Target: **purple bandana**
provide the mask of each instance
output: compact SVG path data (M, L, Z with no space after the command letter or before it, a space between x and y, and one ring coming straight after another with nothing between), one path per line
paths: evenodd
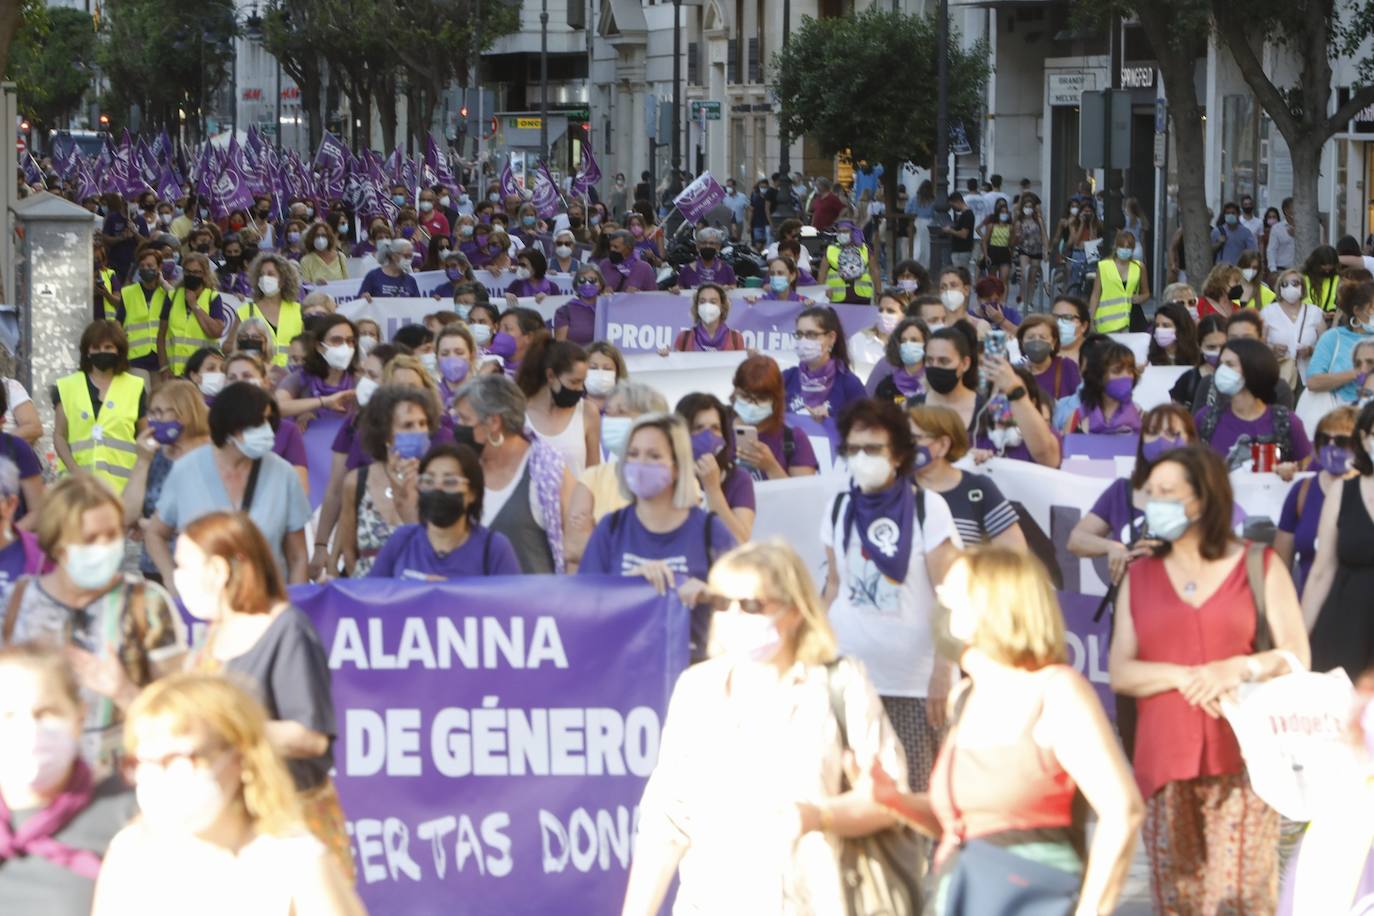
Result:
M915 373L908 373L903 366L893 371L891 377L899 392L906 397L914 397L920 394L924 389L923 378L923 369Z
M845 534L844 549L848 551L850 532L858 531L864 557L870 560L885 577L899 583L906 579L912 549L915 506L915 488L909 479L899 475L891 485L877 492L865 493L856 486L851 489L845 515Z
M717 351L722 349L729 331L724 321L719 321L716 333L713 335L706 331L705 325L699 322L694 326L694 340L697 349L705 351Z
M101 858L98 853L71 847L55 838L56 834L83 810L90 802L94 793L92 774L84 762L78 759L65 789L43 810L30 818L16 831L11 824L11 811L0 797L0 862L32 855L43 858L84 878L95 879L100 868Z
M1114 415L1109 419L1104 417L1102 404L1092 408L1083 419L1081 431L1092 434L1140 434L1141 418L1137 407L1133 402L1127 401L1122 403Z
M813 370L804 362L799 363L801 396L804 403L808 408L815 408L826 402L838 374L839 364L835 359L827 359L824 365L818 370Z

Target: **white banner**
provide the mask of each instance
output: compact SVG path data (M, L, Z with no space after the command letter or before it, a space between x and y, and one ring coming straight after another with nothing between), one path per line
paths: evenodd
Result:
M513 270L496 274L486 270L475 270L474 281L480 284L487 290L488 296L499 308L504 310L506 289L516 280ZM322 291L340 304L359 298L359 291L365 271L361 274L353 275L350 268L350 279L330 282L309 287L309 292ZM435 289L449 281L444 270L416 272L414 276L421 295L431 295ZM573 277L568 274L551 274L546 277L556 284L562 296L570 296L572 292ZM376 268L375 263L368 270Z

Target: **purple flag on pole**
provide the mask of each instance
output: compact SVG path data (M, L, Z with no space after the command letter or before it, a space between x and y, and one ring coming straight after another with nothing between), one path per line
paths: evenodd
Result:
M425 163L435 176L435 182L443 187L456 197L460 191L460 187L450 170L446 157L439 153L432 133L427 135L426 140Z
M581 151L579 167L572 183L571 190L574 195L580 196L585 195L588 188L601 180L602 174L592 152L590 143L584 140L581 144Z
M704 215L723 201L726 192L708 171L703 173L686 187L674 200L674 205L686 220L694 224L700 222Z
M26 153L22 165L25 176L25 181L31 185L44 185L44 179L42 171L34 159L31 153Z
M342 196L347 173L347 151L341 141L330 132L326 132L318 150L313 163L320 175L319 190L321 197L328 199Z
M253 205L253 196L248 186L248 180L241 167L241 159L235 139L231 137L228 154L221 170L213 181L211 204L212 216L216 219L225 219L233 210L250 210Z
M77 198L78 202L82 202L92 197L99 197L101 193L100 187L93 174L90 167L79 161L76 170Z
M155 190L161 200L168 201L176 201L183 193L181 183L170 165L163 165L155 185Z
M500 188L503 199L514 196L525 200L526 195L524 191L517 183L512 172L509 155L500 176Z
M549 220L559 212L560 199L555 181L548 171L546 164L541 161L535 169L532 201L540 217Z

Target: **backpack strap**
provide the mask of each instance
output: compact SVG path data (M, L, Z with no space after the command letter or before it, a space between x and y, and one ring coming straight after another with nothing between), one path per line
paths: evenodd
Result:
M1281 459L1292 460L1293 449L1292 436L1292 415L1289 409L1279 404L1275 404L1270 407L1273 412L1273 426L1275 438L1280 450Z
M483 545L481 567L483 576L490 575L490 551L494 533L487 529Z
M1264 559L1266 547L1262 543L1247 542L1245 559L1246 576L1256 610L1254 649L1257 653L1271 650L1274 646L1267 618Z
M795 430L784 423L782 428L783 438L783 452L784 460L789 466L796 449L796 443Z
M1203 415L1202 424L1199 430L1199 438L1202 443L1209 444L1217 428L1222 410L1215 400L1210 398ZM1216 393L1215 381L1211 392Z
M713 564L713 551L712 546L713 538L713 534L712 530L714 521L716 517L716 513L708 510L704 528L704 542L705 556L708 573Z
M915 507L917 523L917 532L923 536L924 521L926 514L925 493L924 489L917 486L916 490Z
M1312 485L1316 477L1315 475L1302 481L1299 486L1295 502L1296 516L1300 519L1304 511L1305 505Z
M16 627L18 615L26 588L32 579L32 576L23 576L15 582L10 594L3 622L3 631L0 631L0 642L8 644L11 640Z
M730 343L729 349L733 351L741 351L746 349L744 339L742 333L737 330L731 329L728 336Z

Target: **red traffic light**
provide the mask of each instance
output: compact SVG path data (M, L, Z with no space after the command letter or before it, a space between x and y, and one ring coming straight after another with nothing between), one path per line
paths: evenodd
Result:
M469 116L469 108L465 105L460 108L460 115L463 119L467 119Z
M31 129L31 125L28 119L23 119L20 123L20 129L27 132Z
M99 122L102 127L108 127L110 123L110 117L106 114L103 113L99 115Z

